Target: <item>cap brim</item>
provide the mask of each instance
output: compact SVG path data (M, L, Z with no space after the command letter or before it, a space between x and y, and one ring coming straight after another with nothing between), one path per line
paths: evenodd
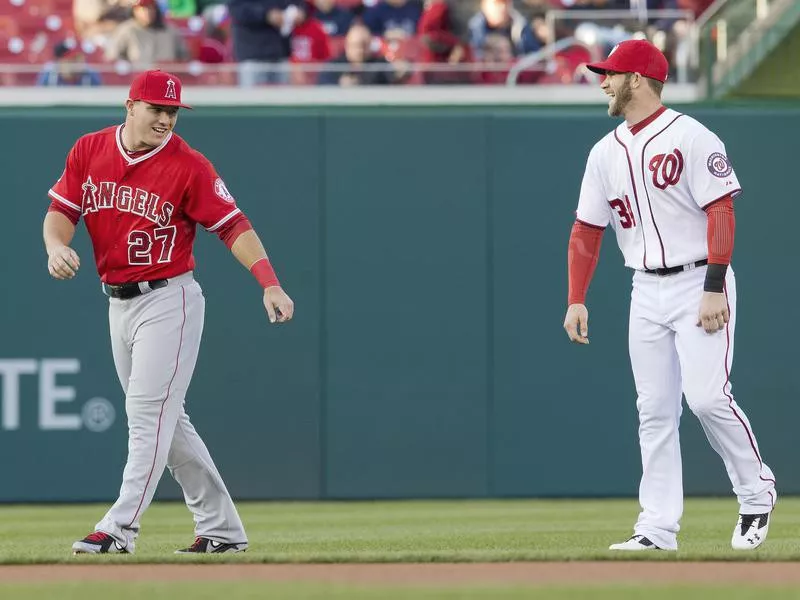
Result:
M193 110L191 106L172 100L168 100L160 99L157 101L152 101L148 99L144 98L131 98L131 100L138 101L146 102L149 104L157 106L167 106L178 107Z
M596 63L590 64L586 64L586 68L593 72L597 74L604 75L609 71L613 70L610 65L608 61Z
M177 101L162 101L156 102L147 102L154 105L171 106L183 108L192 110L191 106L181 103Z

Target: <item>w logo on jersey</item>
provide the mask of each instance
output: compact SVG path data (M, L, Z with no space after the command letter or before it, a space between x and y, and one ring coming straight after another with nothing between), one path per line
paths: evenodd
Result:
M167 99L171 99L176 100L177 96L175 84L174 80L168 79L166 83L167 86L164 98Z
M654 186L661 190L665 190L667 187L677 185L680 180L684 166L684 160L681 152L676 147L672 153L655 155L650 161L649 166L649 170L653 173L652 178Z

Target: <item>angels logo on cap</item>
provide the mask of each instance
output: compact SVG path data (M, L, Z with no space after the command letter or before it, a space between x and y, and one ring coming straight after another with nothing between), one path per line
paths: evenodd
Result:
M176 106L187 109L191 107L181 102L181 95L182 87L180 79L176 76L160 70L148 70L136 76L131 84L129 98L134 101L139 100L155 105L168 106Z
M172 79L168 79L166 83L167 85L165 96L165 98L174 100L177 99L175 85L175 83Z

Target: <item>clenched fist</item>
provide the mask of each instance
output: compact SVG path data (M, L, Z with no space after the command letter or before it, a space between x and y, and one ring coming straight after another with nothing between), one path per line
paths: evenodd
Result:
M707 334L715 333L725 328L730 319L730 314L725 293L707 292L703 292L696 326L703 327Z
M80 266L80 260L77 254L72 248L63 245L57 246L48 251L48 268L50 275L57 279L64 280L73 278L77 272Z
M271 323L282 323L290 320L293 316L294 308L294 304L290 297L286 294L280 286L273 286L265 289L263 299L265 308L268 314Z

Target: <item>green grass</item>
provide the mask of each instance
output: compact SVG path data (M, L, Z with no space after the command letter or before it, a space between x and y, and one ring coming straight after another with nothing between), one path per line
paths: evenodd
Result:
M137 599L158 600L203 599L250 600L267 598L285 600L365 600L369 599L386 600L412 599L417 600L510 600L535 599L572 600L587 598L602 600L673 600L677 598L684 600L760 600L766 597L770 600L800 598L800 591L786 587L698 586L647 586L646 592L642 587L621 585L517 587L431 588L409 587L398 588L304 584L239 582L234 588L228 583L153 583L131 582L116 586L79 584L62 582L49 584L0 585L0 596L6 600L38 600L54 598L58 600L120 600Z
M554 500L283 503L240 503L239 508L249 534L250 548L246 554L214 556L175 556L173 550L191 543L193 523L186 507L177 503L155 503L142 519L142 528L134 556L71 556L70 544L90 531L108 507L104 505L54 506L0 506L0 564L100 562L431 562L581 560L780 560L800 560L800 498L781 499L773 518L767 544L755 552L735 552L728 546L738 507L734 499L691 499L687 501L677 553L655 552L622 555L606 551L609 544L627 538L639 510L634 500Z

